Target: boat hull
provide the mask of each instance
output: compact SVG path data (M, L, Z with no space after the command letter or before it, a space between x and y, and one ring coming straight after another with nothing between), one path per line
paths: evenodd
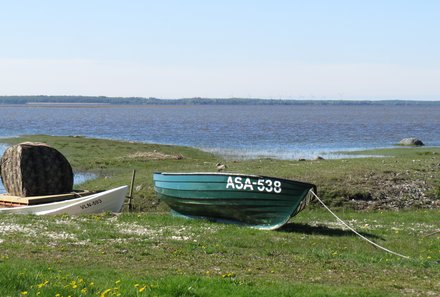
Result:
M24 214L47 215L66 214L73 215L107 212L120 212L122 208L128 189L127 185L117 188L78 198L67 200L49 203L27 206L0 208L0 214Z
M281 227L293 216L303 209L310 196L308 192L316 187L312 184L272 177L226 173L154 173L154 183L157 196L171 208L174 214L189 217L200 217L209 219L246 225L261 229L275 229Z

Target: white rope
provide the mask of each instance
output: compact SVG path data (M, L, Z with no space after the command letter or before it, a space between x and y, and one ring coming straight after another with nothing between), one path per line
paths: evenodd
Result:
M381 246L370 240L359 233L347 224L341 219L325 205L323 201L315 194L313 190L310 190L310 191L315 198L336 218L339 222L349 229L354 233L371 244L387 252L403 258L410 259L410 257L397 253Z

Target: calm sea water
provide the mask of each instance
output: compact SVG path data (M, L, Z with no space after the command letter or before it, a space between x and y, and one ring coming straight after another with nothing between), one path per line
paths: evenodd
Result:
M429 146L440 146L440 106L237 106L108 106L27 106L0 106L0 138L28 134L73 135L155 143L191 146L232 158L271 157L285 159L312 158L319 155L329 158L341 156L334 152L384 147L391 147L405 137L418 137Z
M96 175L92 173L83 173L79 172L74 174L74 185L78 185L92 179L96 178ZM0 181L0 194L5 193L6 193L6 191L3 184L2 183L1 179ZM3 154L4 150L4 148L0 148L0 153Z

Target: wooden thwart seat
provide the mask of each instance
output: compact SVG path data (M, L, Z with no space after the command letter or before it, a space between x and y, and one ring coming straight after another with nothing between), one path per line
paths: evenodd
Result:
M7 194L0 194L0 205L7 206L18 206L35 205L45 203L55 202L65 200L67 200L93 194L99 191L77 190L79 191L75 191L68 193L64 194L41 196L32 196L26 197L14 196Z

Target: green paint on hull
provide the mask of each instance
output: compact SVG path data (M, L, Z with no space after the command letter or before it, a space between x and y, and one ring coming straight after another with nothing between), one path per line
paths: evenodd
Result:
M154 173L154 179L155 191L160 199L166 203L177 214L188 217L197 217L230 222L247 225L261 229L275 229L281 227L293 216L303 209L309 197L309 190L317 188L312 184L271 177L238 174L232 173Z

